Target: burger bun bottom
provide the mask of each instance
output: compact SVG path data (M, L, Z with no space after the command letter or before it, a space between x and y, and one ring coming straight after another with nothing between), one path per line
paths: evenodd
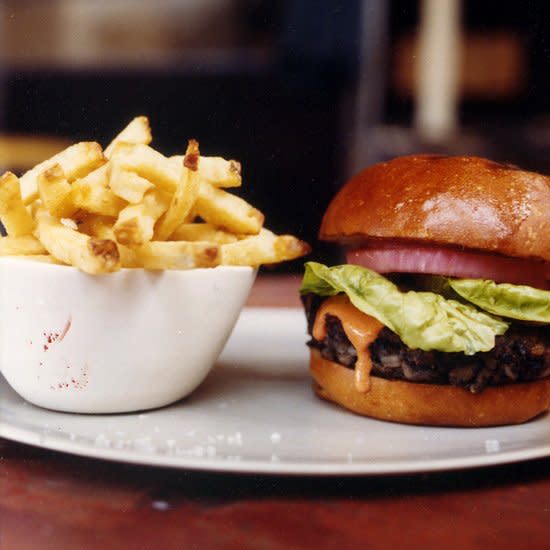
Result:
M523 423L550 409L550 378L530 382L488 387L478 394L474 394L460 387L445 385L423 384L383 379L371 375L369 392L363 393L356 390L354 371L322 357L318 350L311 349L310 371L314 381L314 390L319 397L334 402L355 413L383 420L409 424L441 426L474 427L506 425Z

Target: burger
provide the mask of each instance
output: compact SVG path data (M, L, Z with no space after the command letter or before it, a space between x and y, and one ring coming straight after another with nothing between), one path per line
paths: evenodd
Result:
M308 321L311 373L317 395L361 415L391 421L421 425L484 426L522 423L550 409L550 177L480 158L422 155L403 157L369 167L351 179L336 195L323 216L319 238L345 247L347 263L331 267L308 261L300 290Z

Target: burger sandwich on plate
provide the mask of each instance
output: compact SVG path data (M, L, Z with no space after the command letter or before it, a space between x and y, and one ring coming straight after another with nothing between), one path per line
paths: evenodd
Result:
M391 421L423 425L484 426L522 423L550 409L550 177L480 158L419 155L379 163L360 172L339 191L326 210L320 229L320 238L346 247L347 264L330 267L314 262L307 263L301 290L310 332L310 367L316 394L358 414Z

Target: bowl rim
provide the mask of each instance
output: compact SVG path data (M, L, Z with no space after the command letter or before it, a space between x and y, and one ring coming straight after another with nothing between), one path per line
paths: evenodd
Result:
M141 268L124 267L114 272L95 275L89 274L79 269L75 266L38 260L33 260L32 255L8 255L4 256L0 256L0 263L9 263L21 264L25 263L35 269L70 271L88 276L93 278L114 275L118 273L137 273L141 272L150 274L173 273L187 274L200 272L204 273L206 272L210 273L216 271L230 271L247 273L257 271L259 268L255 266L249 266L221 265L210 267L199 267L187 269L161 269L157 270Z

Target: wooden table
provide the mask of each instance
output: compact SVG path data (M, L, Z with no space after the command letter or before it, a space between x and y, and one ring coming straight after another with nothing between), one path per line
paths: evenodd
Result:
M305 477L207 473L127 465L78 457L31 447L0 439L0 549L157 549L257 548L266 550L300 548L550 548L550 458L504 466L431 474L315 478ZM259 279L249 301L254 305L297 305L298 277L271 277Z

